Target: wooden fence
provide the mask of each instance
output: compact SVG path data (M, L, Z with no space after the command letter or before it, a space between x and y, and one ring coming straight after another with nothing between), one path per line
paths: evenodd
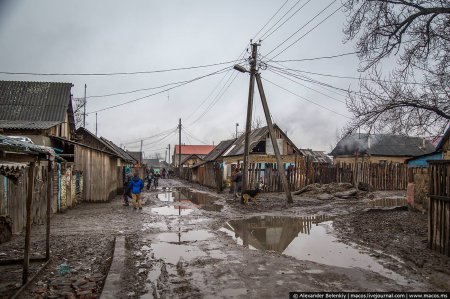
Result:
M429 183L429 198L430 196L428 215L428 231L429 233L428 240L430 248L448 256L450 256L450 178L450 160L441 161L429 161Z
M356 186L359 183L365 183L375 190L406 190L408 183L417 172L422 172L422 169L408 169L407 164L397 163L360 163L356 164L348 163L340 163L335 165L314 163L307 158L298 156L295 160L285 171L289 184L291 190L297 190L314 183L324 184L333 183L350 183ZM254 189L258 186L264 192L282 192L283 188L280 176L275 165L271 163L250 163L248 174L249 189ZM220 190L222 184L223 170L222 170L211 162L195 168L183 168L180 178L194 182Z
M299 156L294 164L290 166L285 170L291 190L297 190L302 188L307 185L315 183L323 184L334 183L351 183L355 185L359 183L365 183L377 190L406 190L408 182L408 175L412 175L420 170L410 169L409 172L406 164L396 163L360 163L356 164L346 163L342 163L334 165L313 163L305 158ZM279 173L275 167L269 165L262 168L260 164L250 164L249 169L249 189L255 189L258 183L260 187L264 192L281 192L283 189Z
M22 173L17 179L13 180L0 175L0 215L8 215L12 221L12 233L21 232L25 226L26 220L26 202L28 186L27 174L28 172L28 166L21 171ZM51 204L52 213L68 208L72 207L82 200L83 184L83 177L82 173L76 172L72 172L72 166L65 164L54 168L53 185L53 201ZM47 162L39 162L35 170L34 194L31 209L31 218L32 224L44 224L46 217L46 211L47 185L49 181L48 174L48 166Z

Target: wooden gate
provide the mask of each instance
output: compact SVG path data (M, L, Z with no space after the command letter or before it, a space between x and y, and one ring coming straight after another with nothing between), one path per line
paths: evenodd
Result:
M430 200L429 200L428 223L428 231L429 233L428 240L430 248L448 256L450 256L450 178L450 160L443 160L441 161L429 161L430 166L429 171L430 178L429 193Z

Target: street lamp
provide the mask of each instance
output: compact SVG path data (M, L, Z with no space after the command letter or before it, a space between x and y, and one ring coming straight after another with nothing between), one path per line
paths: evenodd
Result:
M246 68L238 64L235 64L233 68L238 71L242 73L250 72L246 69Z

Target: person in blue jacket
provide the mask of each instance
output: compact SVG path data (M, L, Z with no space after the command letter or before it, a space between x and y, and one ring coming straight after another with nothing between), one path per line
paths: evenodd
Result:
M142 205L141 192L144 187L144 183L143 183L142 179L139 178L138 173L139 172L135 172L133 177L130 182L129 187L131 190L133 201L133 208L136 209L138 205L139 209L142 209Z

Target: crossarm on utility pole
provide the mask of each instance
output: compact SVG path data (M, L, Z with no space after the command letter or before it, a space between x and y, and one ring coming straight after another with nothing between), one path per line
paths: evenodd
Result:
M256 73L255 75L258 88L265 116L269 131L269 133L274 150L278 166L277 169L280 175L283 186L286 194L287 202L292 203L293 201L286 175L284 170L283 163L273 127L268 106L261 79L260 74Z

